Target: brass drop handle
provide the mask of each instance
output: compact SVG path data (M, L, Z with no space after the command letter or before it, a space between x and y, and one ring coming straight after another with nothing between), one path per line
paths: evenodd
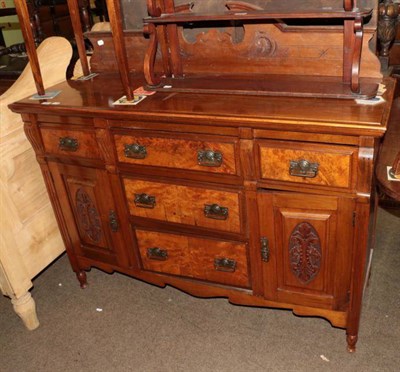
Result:
M168 252L167 250L163 250L158 247L147 248L147 256L149 259L163 261L167 260L168 256Z
M292 160L290 161L289 170L289 172L291 176L295 176L307 178L313 178L317 175L319 167L319 163L313 163L309 161L304 159L301 159L296 161Z
M119 225L116 213L114 210L110 210L109 215L109 224L112 231L113 232L117 232L119 229Z
M132 143L134 144L124 144L124 153L125 157L129 158L138 159L142 159L146 158L147 154L147 151L146 147L141 145L137 143Z
M229 213L229 209L226 207L221 206L218 204L206 204L204 207L204 213L205 217L212 219L221 220L226 220L228 217Z
M223 154L220 152L211 150L207 149L209 150L199 150L197 156L198 164L202 166L213 167L220 167L223 161Z
M236 266L237 264L235 260L227 258L215 258L214 263L215 270L219 271L228 272L233 272L236 270Z
M78 150L79 144L78 140L76 138L68 137L60 137L59 140L59 149L63 151L65 151L74 152Z
M135 194L135 196L134 200L135 206L142 208L147 208L152 209L154 208L156 204L156 200L155 196L149 195L145 193L141 193L139 194Z
M261 237L260 241L261 243L261 257L264 262L269 262L270 256L270 251L268 238L264 237Z

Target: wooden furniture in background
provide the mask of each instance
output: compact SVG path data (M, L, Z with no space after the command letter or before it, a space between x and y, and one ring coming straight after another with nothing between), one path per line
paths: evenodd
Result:
M377 160L376 175L380 190L383 194L400 203L400 101L399 90L398 88L397 96L393 103L389 127L380 149L378 161ZM388 178L388 167L392 168L391 169L390 175L398 179L398 181L390 180Z
M29 18L36 45L39 45L46 37L55 36L61 36L68 39L72 39L74 36L67 4L66 0L46 0L36 1L27 1L27 7L29 11ZM1 50L0 51L0 55L4 55L14 53L20 53L25 51L25 44L15 44ZM5 9L11 14L16 15L16 9L12 8L10 9ZM85 31L89 31L91 26L89 26Z
M400 18L399 3L395 2L392 0L382 0L379 5L378 12L379 21L378 24L379 55L382 66L382 70L387 74L391 74L393 72L400 71L400 27L398 27Z
M39 167L36 161L35 154L24 134L23 123L20 115L14 113L6 107L14 101L35 93L35 86L29 64L15 83L0 98L1 123L0 128L0 155L2 163L0 178L1 185L0 190L1 206L0 221L0 288L3 294L10 297L16 312L22 319L28 329L35 329L39 324L36 314L34 301L29 291L32 286L32 279L45 268L65 250L56 222ZM38 49L38 55L46 86L50 86L65 80L65 72L72 54L72 48L67 40L59 37L52 37L45 40Z
M376 19L367 17L373 9L360 11L351 0L332 2L332 8L319 0L272 2L260 10L265 1L231 2L197 1L189 8L183 1L155 0L135 2L150 13L144 24L149 40L135 27L123 30L130 21L121 22L120 3L111 0L107 2L112 32L93 32L89 36L95 49L89 68L100 75L90 79L64 82L52 88L63 92L54 100L22 100L11 105L12 110L21 114L25 123L25 131L34 149L42 171L72 266L82 286L86 286L86 271L95 266L108 272L118 271L160 286L171 285L199 297L224 297L234 304L290 309L298 315L319 316L346 330L349 351L354 351L357 340L363 292L373 246L375 195L373 180L376 153L386 129L395 87L394 79L382 79L378 57L368 46L376 31ZM134 89L147 82L157 92L136 105L113 105L124 93L130 100ZM365 96L362 86L374 88L381 81L386 90L380 103L371 105L353 100ZM171 86L154 87L159 78L164 75Z
M67 72L68 76L72 76L74 65L79 57L75 51L77 47L85 50L85 46L81 33L90 31L92 24L93 24L88 1L84 0L79 0L76 5L77 9L77 16L71 19L78 18L81 34L78 39L78 44L74 39L74 34L67 2L66 0L48 0L34 1L27 0L26 5L27 10L25 17L29 19L29 23L36 48L46 37L56 36L60 36L69 40L73 47L74 53L70 68ZM16 80L21 73L28 62L28 59L21 56L18 57L10 56L10 54L18 54L23 55L26 51L26 43L18 43L0 50L0 64L6 66L0 70L0 78L4 84L8 87ZM17 14L16 9L12 9L0 10L7 14Z

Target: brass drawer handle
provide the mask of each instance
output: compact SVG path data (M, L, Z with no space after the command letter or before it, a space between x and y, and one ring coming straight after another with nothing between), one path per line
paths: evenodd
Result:
M78 140L74 138L70 137L60 137L59 140L59 149L63 151L65 151L74 152L78 150L79 144Z
M204 207L204 213L205 217L218 220L226 220L228 217L229 213L229 209L226 207L221 206L217 204L206 204Z
M220 167L223 161L223 155L221 152L210 150L199 150L198 153L197 157L198 161L198 164L202 166L213 167Z
M124 144L124 153L125 157L129 158L138 159L142 159L146 158L147 154L147 150L145 146L140 145L136 143L132 144Z
M149 195L145 193L140 193L142 194L135 194L134 202L136 207L153 209L154 208L156 204L156 200L155 196Z
M168 254L167 250L163 250L157 247L152 247L154 248L148 248L147 251L147 255L149 259L163 261L167 260L168 256Z
M261 240L261 257L264 262L268 262L270 258L270 251L268 238L265 237L261 237L260 242Z
M303 159L299 159L301 160L294 161L292 160L290 161L289 172L291 176L295 176L308 178L312 178L316 177L317 173L318 173L319 163L312 163L307 160Z
M237 263L236 262L235 260L227 258L215 258L214 263L215 270L219 271L228 272L235 272Z
M119 225L118 220L116 214L117 213L113 210L110 210L109 215L109 224L112 231L113 232L118 232L119 228Z

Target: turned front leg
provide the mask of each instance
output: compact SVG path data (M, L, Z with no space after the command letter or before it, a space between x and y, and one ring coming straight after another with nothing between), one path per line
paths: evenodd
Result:
M30 293L31 292L27 292L19 297L11 296L11 301L15 312L22 320L24 324L28 330L33 330L39 327L39 321L37 317L36 308L35 303Z
M76 273L77 278L80 284L80 286L83 290L84 289L87 287L87 279L86 272L84 271L80 271Z
M358 335L349 335L348 333L347 338L347 342L348 346L347 348L348 352L352 353L356 351L356 344L358 339Z

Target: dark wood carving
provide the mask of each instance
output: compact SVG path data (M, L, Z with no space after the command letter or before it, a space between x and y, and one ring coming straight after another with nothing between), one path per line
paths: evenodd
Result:
M44 149L40 134L40 133L36 124L37 123L28 122L28 121L24 123L24 132L30 143L35 151L37 155L43 155L44 151Z
M274 55L277 45L275 41L264 31L256 31L254 38L254 43L249 46L249 55L253 58L266 58Z
M389 51L392 44L395 38L396 32L396 25L399 14L399 4L393 3L393 0L385 0L379 5L378 12L379 16L378 27L378 37L380 44L380 48L379 55L382 65L382 69L385 70L388 68L389 58Z
M76 206L78 218L78 223L82 231L89 239L95 243L99 243L101 239L102 235L101 223L100 219L99 214L93 202L89 196L83 188L79 188L76 193Z
M89 32L91 28L93 25L93 21L90 13L89 2L90 1L84 0L78 0L79 10L82 27L83 32Z
M302 282L306 284L310 282L315 278L319 271L321 266L321 243L317 232L309 222L302 222L295 227L290 237L289 244L289 253L291 270L296 277Z

